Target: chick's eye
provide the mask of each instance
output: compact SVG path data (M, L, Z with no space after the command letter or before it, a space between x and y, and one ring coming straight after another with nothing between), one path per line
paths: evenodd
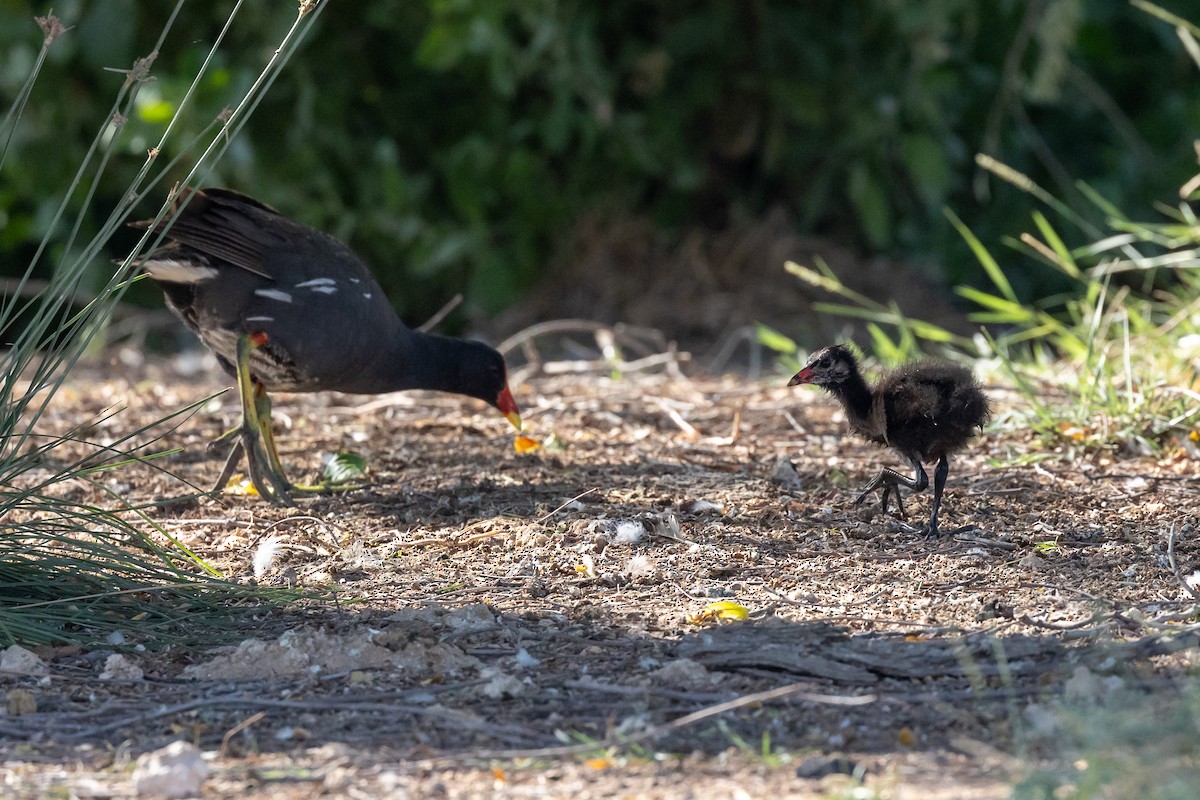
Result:
M830 358L828 356L824 356L817 361L817 366L821 368L825 368L829 366L830 362Z

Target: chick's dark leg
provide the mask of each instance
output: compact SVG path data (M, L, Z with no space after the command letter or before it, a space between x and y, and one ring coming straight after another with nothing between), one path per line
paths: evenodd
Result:
M913 460L915 475L911 478L888 468L883 468L863 489L855 501L855 505L861 505L868 496L882 486L881 512L886 513L890 496L895 495L898 510L901 518L905 518L905 513L903 507L899 490L900 486L904 486L914 492L920 492L928 487L928 477L920 461Z
M943 491L948 474L948 458L943 454L938 463L934 475L934 493L930 518L926 534L931 538L939 535L937 520Z

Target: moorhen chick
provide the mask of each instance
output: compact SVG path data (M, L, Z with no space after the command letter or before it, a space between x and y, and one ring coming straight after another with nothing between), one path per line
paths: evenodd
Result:
M372 273L346 245L331 236L288 219L266 205L229 189L183 189L177 192L164 220L130 223L165 234L164 243L145 256L139 267L164 291L167 304L214 353L224 369L237 379L242 409L240 435L214 490L219 490L245 451L251 480L259 494L274 503L290 504L292 490L320 490L331 486L295 486L285 477L273 436L268 390L299 392L322 391L374 394L406 389L441 390L481 399L495 407L520 429L519 411L507 384L506 365L500 353L482 343L412 331L401 322Z
M903 486L919 493L928 487L928 478L922 463L936 463L932 508L926 533L932 537L938 535L938 515L951 455L961 450L990 417L989 402L968 369L942 361L929 360L907 364L882 374L872 387L862 378L854 355L845 347L836 344L816 352L787 385L813 384L830 392L844 409L852 430L869 441L889 447L912 465L916 474L911 478L885 467L862 491L854 503L860 505L869 494L882 487L882 511L886 513L890 495L894 493L900 514L905 516L898 487Z

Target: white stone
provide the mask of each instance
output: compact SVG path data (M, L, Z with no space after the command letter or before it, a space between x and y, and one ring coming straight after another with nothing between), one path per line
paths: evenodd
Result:
M32 652L17 645L12 645L0 653L0 673L39 676L47 675L49 671L45 662Z
M159 750L139 756L133 774L133 785L136 796L166 800L200 796L207 776L208 768L199 749L190 743L177 741Z
M122 654L111 654L106 660L103 671L99 675L100 680L112 680L141 681L144 676L143 670L134 662Z

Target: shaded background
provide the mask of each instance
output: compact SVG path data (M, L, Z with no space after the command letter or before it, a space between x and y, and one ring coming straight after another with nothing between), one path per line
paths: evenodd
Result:
M781 260L825 255L849 283L874 286L886 297L920 284L933 292L916 301L920 313L950 284L981 282L975 262L942 213L949 206L990 246L1027 228L1032 199L978 170L972 159L983 151L1021 170L1088 215L1100 218L1074 186L1081 179L1134 216L1173 196L1196 166L1192 141L1200 127L1200 81L1170 27L1121 0L960 0L832 2L553 2L549 0L416 0L407 3L331 4L206 183L237 188L348 241L375 270L405 320L419 324L459 290L467 296L447 328L513 327L569 313L658 325L695 339L758 316L805 342L814 337L802 313L777 287L793 283ZM54 46L14 138L0 187L0 268L7 277L22 274L124 77L117 72L152 50L173 4L118 0L75 1L52 6L70 30ZM187 3L168 35L91 207L97 220L107 214L160 136L234 4ZM245 4L170 147L184 147L250 86L295 15L290 4ZM11 105L43 38L31 17L49 8L0 0L0 99ZM1014 254L1004 262L1021 297L1035 302L1062 289L1051 272ZM135 239L114 238L110 256L121 257ZM141 288L130 299L156 307L156 293ZM197 150L160 187L183 177ZM1187 17L1191 2L1163 5Z

